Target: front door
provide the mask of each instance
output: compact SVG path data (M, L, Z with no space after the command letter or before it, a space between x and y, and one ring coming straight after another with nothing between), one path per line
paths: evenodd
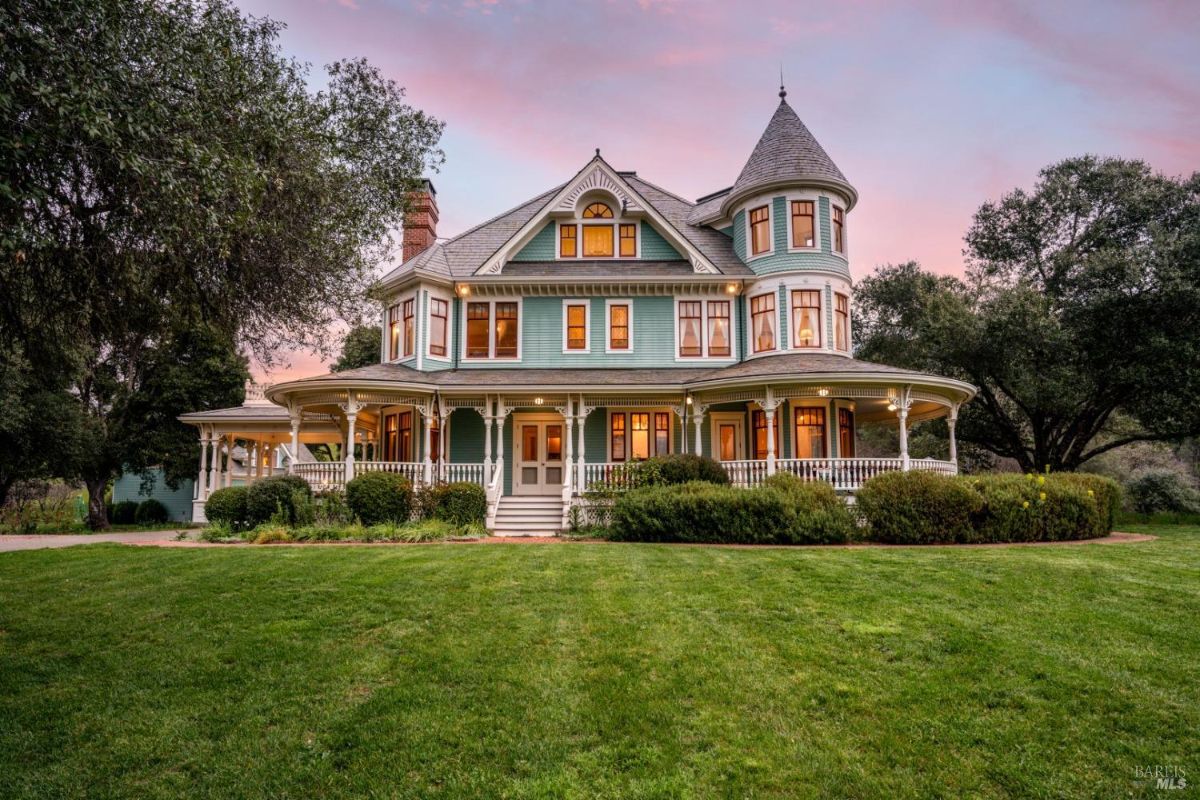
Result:
M513 494L536 495L555 495L561 492L564 479L564 428L561 417L554 415L516 415L514 421L514 463Z

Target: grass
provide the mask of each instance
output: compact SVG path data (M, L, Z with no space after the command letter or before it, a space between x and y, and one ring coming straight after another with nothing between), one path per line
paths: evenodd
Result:
M1200 625L1200 527L1144 528L1162 537L1153 543L982 549L740 549L602 544L323 548L163 549L105 545L0 554L0 793L1 797L804 797L895 798L1160 796L1136 768L1172 764L1200 776Z

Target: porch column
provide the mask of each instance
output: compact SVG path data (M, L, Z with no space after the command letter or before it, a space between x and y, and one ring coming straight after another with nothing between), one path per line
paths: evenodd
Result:
M220 444L218 439L210 428L208 436L208 443L211 448L209 456L210 460L210 464L209 477L206 483L206 493L203 499L207 499L216 487L219 482Z
M296 465L299 463L299 449L300 443L299 439L301 420L301 414L298 410L293 412L290 418L291 428L291 456L289 460L288 473L296 473Z
M433 421L433 411L432 404L428 407L428 411L422 413L423 419L423 480L426 486L432 483L432 462L430 450L431 448L431 436Z
M439 475L442 480L446 480L448 474L449 452L448 441L450 410L444 408L440 416L440 423L439 448L440 452L439 465Z
M774 406L764 408L764 413L767 426L766 459L767 465L766 467L768 476L776 473L775 432L775 414L776 410Z
M345 479L347 483L355 477L354 470L355 465L354 448L357 411L346 411L347 429L345 455L344 463L345 469Z
M564 458L564 484L573 485L575 481L573 476L574 454L573 442L574 426L573 403L569 395L566 406L562 411L564 417L566 438Z
M959 405L956 404L951 406L950 414L947 421L948 425L949 439L949 461L957 466L956 424Z
M204 428L200 428L200 441L201 447L199 467L199 472L197 482L196 499L203 501L206 498L208 479L206 468L206 464L208 457L208 446L209 442L207 433Z
M702 447L701 432L705 414L706 407L693 402L693 416L692 420L694 425L694 453L698 455L702 455Z
M485 408L483 414L485 429L485 434L483 456L485 471L485 482L490 478L490 468L492 460L492 435L494 418L492 413L490 397L485 400Z
M908 409L907 404L899 406L897 412L899 423L899 442L900 456L902 463L902 471L909 471L910 464L908 449L907 424Z
M591 409L584 404L584 399L581 393L576 410L578 421L577 490L581 494L587 489L586 480L586 451L585 444L586 440L585 433L586 425Z
M233 461L233 452L236 440L233 434L227 435L225 467L224 485L227 489L232 486L232 478L234 462Z

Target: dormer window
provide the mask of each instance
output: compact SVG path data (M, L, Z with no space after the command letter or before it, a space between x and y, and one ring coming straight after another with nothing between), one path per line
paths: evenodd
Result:
M637 258L639 250L638 241L639 231L637 222L620 219L615 207L605 202L595 201L584 206L575 220L565 220L558 223L559 250L557 255L561 259L586 258Z
M584 224L583 229L583 258L608 258L614 255L613 233L613 226L608 224L597 225L593 224Z
M770 223L769 207L765 205L751 210L749 214L750 241L751 255L758 255L768 252L771 248Z
M572 224L563 225L559 228L560 238L560 257L565 258L574 258L577 254L577 230L576 226Z
M613 213L610 207L606 203L597 202L589 205L585 208L583 215L583 219L613 219Z
M636 226L632 224L620 224L619 229L620 248L619 252L621 257L635 257L637 253L637 247Z

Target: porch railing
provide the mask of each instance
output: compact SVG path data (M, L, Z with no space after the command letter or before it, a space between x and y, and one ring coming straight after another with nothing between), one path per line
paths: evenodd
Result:
M341 462L296 462L291 467L291 473L303 478L311 485L313 489L317 491L343 488L345 481L345 464Z
M292 465L291 472L302 477L316 490L328 490L344 488L346 481L346 464L342 461L328 462L298 462ZM480 463L431 464L431 476L434 483L468 481L487 488L489 476L485 476L485 465ZM400 462L356 461L353 466L353 473L357 475L373 472L388 472L400 474L409 479L415 487L425 484L425 464L421 462Z
M354 469L355 475L373 472L387 472L400 474L409 479L415 485L422 484L424 473L424 464L420 462L357 461L355 461Z

